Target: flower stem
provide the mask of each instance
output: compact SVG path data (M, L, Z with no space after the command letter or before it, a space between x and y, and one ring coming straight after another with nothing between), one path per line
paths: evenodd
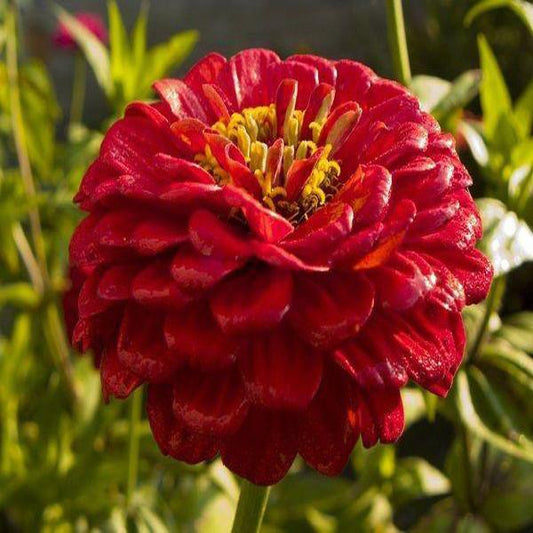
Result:
M492 314L499 308L505 288L505 276L500 276L494 279L486 301L484 314L481 323L469 354L469 361L475 360L482 345L485 339Z
M260 530L271 487L267 486L258 486L242 479L239 499L232 529L232 533L258 533Z
M127 476L127 485L125 505L127 511L130 507L134 492L136 488L138 475L139 455L139 426L142 410L142 403L143 393L142 388L138 388L132 395L130 406L129 433L128 469Z
M411 73L406 39L405 28L402 4L402 0L386 0L387 14L387 29L390 49L392 56L395 73L396 78L404 85L409 85L411 81Z
M81 123L82 119L85 96L87 68L84 56L79 52L75 53L74 66L74 77L70 110L68 131L71 132L73 126Z

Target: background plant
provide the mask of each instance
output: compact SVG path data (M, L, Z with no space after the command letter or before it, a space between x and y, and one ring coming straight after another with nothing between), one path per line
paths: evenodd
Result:
M59 316L68 239L80 215L70 202L84 170L96 154L104 127L122 112L128 100L151 98L150 81L170 74L188 56L198 37L194 30L178 34L163 44L147 48L147 9L143 6L129 35L115 2L109 2L109 49L89 34L60 6L52 10L71 30L108 103L109 115L97 131L78 123L66 133L58 125L64 117L45 64L24 54L18 5L0 2L0 340L0 531L229 531L238 495L238 483L218 461L193 468L161 457L137 408L142 398L102 405L98 378L88 358L80 358L69 351ZM531 4L523 1L484 1L463 7L455 28L464 32L463 22L487 31L478 41L479 69L467 70L450 81L427 75L414 76L409 83L430 112L455 135L472 172L486 231L481 246L490 256L498 275L486 303L467 309L468 350L450 397L440 401L413 388L405 391L408 430L397 446L382 446L366 451L358 445L342 478L322 478L297 462L288 477L273 489L263 531L365 532L370 531L525 531L533 526L533 466L532 392L533 388L533 314L528 308L527 287L531 288L533 205L533 82L508 88L492 45L497 41L498 24L485 22L491 7L531 32ZM517 69L531 61L516 49L512 58ZM442 27L454 19L434 3ZM414 57L421 58L424 51L415 44Z

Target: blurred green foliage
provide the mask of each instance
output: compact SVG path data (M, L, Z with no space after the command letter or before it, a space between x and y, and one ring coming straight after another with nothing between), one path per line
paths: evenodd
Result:
M0 490L0 531L82 532L86 531L193 532L229 532L238 495L238 482L218 461L192 468L163 457L155 446L146 420L141 420L139 431L138 477L130 501L127 497L130 426L127 403L113 401L105 407L101 400L99 379L89 360L64 351L64 334L59 323L59 296L65 285L64 276L68 239L80 216L70 202L84 170L96 154L103 134L76 123L65 138L57 129L61 113L46 66L19 53L17 75L7 58L19 42L4 2L0 6ZM472 170L485 227L482 249L490 256L499 275L486 302L464 311L468 337L467 356L448 399L441 401L414 388L405 389L406 434L396 446L379 446L367 451L358 444L344 475L336 479L321 477L297 461L286 479L273 489L264 526L264 532L441 532L527 531L533 526L533 361L533 313L526 309L501 315L500 310L515 296L511 276L528 268L525 262L533 259L533 137L533 83L520 87L519 97L513 101L490 43L497 23L493 17L487 37L479 37L479 69L451 73L452 82L431 75L415 76L412 87L424 104L473 156ZM142 10L129 37L115 3L109 2L110 49L105 48L58 7L55 14L71 28L110 106L110 120L120 114L128 100L150 98L150 81L169 74L188 55L198 36L187 31L152 49L146 49L146 10ZM26 147L36 191L33 195L23 183L28 176L16 145L13 82L19 91ZM527 2L484 2L467 19L473 25L492 15L484 9L509 4L514 22L532 20ZM462 5L438 12L438 27L451 26L460 34L466 10ZM33 253L36 241L29 222L32 213L39 215L46 257L46 273ZM511 61L520 68L522 59L518 47ZM438 43L439 32L433 28L430 45ZM499 25L506 34L507 14ZM453 53L455 42L443 44ZM482 110L477 118L469 110Z

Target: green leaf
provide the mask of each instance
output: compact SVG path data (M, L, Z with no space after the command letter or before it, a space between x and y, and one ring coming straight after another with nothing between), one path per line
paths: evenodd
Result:
M456 131L462 135L465 139L476 162L482 167L488 166L489 160L489 153L483 136L474 123L466 120L460 120Z
M445 494L451 491L451 485L447 477L441 472L422 458L413 457L398 459L396 471L392 480L393 492L393 499L396 505L401 505L411 500L419 498L431 497Z
M425 75L418 75L413 77L410 86L410 88L418 98L420 100L422 109L427 112L431 112L435 107L450 91L452 84L448 81L437 77Z
M510 9L519 16L531 33L533 33L533 6L528 1L522 0L483 0L479 2L468 11L465 17L465 24L468 26L480 15L488 11L500 8L506 8Z
M433 108L431 112L437 120L442 121L450 115L458 110L463 108L478 94L481 78L481 74L479 70L469 70L462 74L452 82L451 86L447 92L438 102Z
M482 198L477 201L484 228L484 235L479 246L488 256L493 264L496 275L504 274L528 261L533 260L533 235L527 223L517 217L516 213L509 211L503 203L493 198Z
M190 30L178 34L173 37L167 42L156 46L148 51L146 56L144 76L140 85L139 92L148 92L152 83L156 80L168 75L170 71L179 66L190 53L197 41L199 36L198 32L194 30Z
M498 336L502 337L515 347L520 350L533 354L533 312L524 311L519 313L514 314L506 318L502 326L498 332ZM533 362L530 358L531 367L530 365L531 376L533 379Z
M491 49L483 35L478 36L478 43L482 73L482 77L480 87L480 96L483 113L485 133L490 140L494 139L496 133L502 117L512 112L511 99L500 69Z
M521 438L517 441L512 440L487 426L478 412L480 406L474 402L468 377L466 371L460 371L457 375L456 380L455 395L455 404L462 423L477 436L502 451L518 458L533 462L533 447L531 443ZM491 406L483 405L485 410ZM481 399L487 401L487 397Z
M40 297L31 284L23 282L18 282L16 283L6 284L0 286L0 308L5 305L13 305L15 306L29 309L37 307L40 301Z
M109 54L103 43L66 11L58 5L54 5L54 10L58 18L67 28L71 33L74 39L82 50L95 75L100 86L108 97L112 96L113 88Z
M514 114L517 126L523 138L530 135L533 122L533 80L532 80L516 102L514 108Z
M108 5L109 31L110 51L110 64L111 76L113 83L123 80L128 74L130 67L130 47L128 38L119 9L115 0L109 0Z

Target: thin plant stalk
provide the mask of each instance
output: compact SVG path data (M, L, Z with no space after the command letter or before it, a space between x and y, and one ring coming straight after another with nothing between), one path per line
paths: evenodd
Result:
M83 54L79 51L75 54L74 63L74 74L72 94L69 119L69 126L68 131L71 132L74 125L80 124L82 120L86 89L87 67Z
M387 16L387 28L389 44L396 78L404 85L408 86L411 81L411 72L406 39L405 27L402 4L402 0L386 0Z
M129 434L128 464L127 479L126 498L125 503L126 511L128 511L131 505L133 496L137 485L139 460L139 427L141 418L143 393L142 388L138 388L133 394L130 403Z

